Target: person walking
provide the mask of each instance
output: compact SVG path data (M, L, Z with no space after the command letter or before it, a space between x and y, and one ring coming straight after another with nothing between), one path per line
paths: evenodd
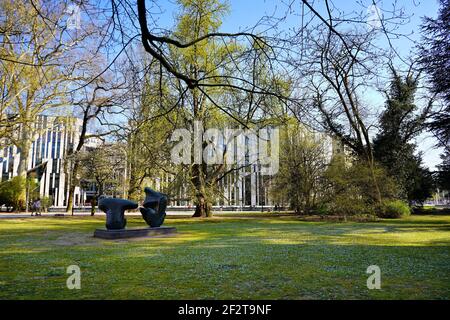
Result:
M36 217L37 215L41 216L41 201L39 197L35 202Z
M33 200L31 203L31 215L32 217L35 212L37 216L36 209L36 200Z

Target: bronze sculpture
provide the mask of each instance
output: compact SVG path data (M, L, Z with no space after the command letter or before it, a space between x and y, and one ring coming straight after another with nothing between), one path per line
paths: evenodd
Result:
M147 194L143 204L143 207L139 208L143 218L147 223L151 227L159 227L163 224L166 214L165 210L166 210L168 198L163 194L146 187L143 191Z
M116 230L125 229L126 224L125 213L124 215L125 210L135 209L138 208L138 204L130 200L115 198L109 198L101 197L99 201L98 207L106 213L106 230ZM165 210L167 206L168 198L163 194L147 187L144 189L146 196L143 205L143 207L139 208L143 218L151 228L159 227L163 224L166 214Z
M124 210L135 209L138 207L138 204L132 201L127 200L123 199L113 198L101 198L98 205L99 209L100 209L106 213L106 229L111 230L124 229L126 225L126 220L124 214Z

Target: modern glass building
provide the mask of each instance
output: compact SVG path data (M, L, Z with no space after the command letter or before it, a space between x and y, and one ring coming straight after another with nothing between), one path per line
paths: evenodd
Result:
M262 156L261 144L271 141L270 145L275 143L279 146L280 142L278 138L272 139L275 132L274 128L266 128L266 133L250 134L240 134L233 139L231 143L229 142L227 148L233 150L231 157L232 164L227 164L224 172L228 173L218 181L216 196L213 206L217 209L232 210L260 210L266 207L282 206L282 204L274 203L270 196L271 182L278 169L278 154L281 150L275 153L273 149L275 145L270 147L271 151ZM342 145L325 133L315 132L309 132L310 137L323 145L325 161L331 161L332 155L342 152ZM192 199L192 192L190 185L182 185L176 190L170 190L174 194L169 203L171 207L190 208L194 206ZM176 177L165 173L155 179L148 179L149 185L163 193L167 187L172 185ZM224 150L223 139L219 137L217 145L219 145L219 154ZM268 157L271 161L263 161Z
M262 161L260 145L269 140L272 146L272 136L276 132L270 127L266 133L259 132L258 137L253 134L239 134L227 147L233 156L227 160L226 171L230 172L218 181L217 189L218 195L214 205L226 209L259 209L273 206L269 192L273 175L278 169L278 157L271 152L270 161ZM39 192L41 197L51 197L54 207L63 208L67 206L70 173L70 163L66 158L71 154L78 143L82 125L82 120L74 117L59 117L40 115L33 125L34 136L30 148L27 171L39 180ZM0 172L1 182L18 175L18 170L20 155L20 149L14 146L3 143L4 147L0 148ZM189 185L185 184L172 191L173 196L170 200L170 207L188 208L194 206L190 194ZM111 175L120 175L117 180L123 180L121 194L107 194L111 196L126 197L127 189L127 169L126 156L121 160L116 161L116 170L111 170ZM73 201L74 207L85 206L97 188L92 184L85 190L76 185ZM163 192L176 177L162 172L160 176L146 179L145 184ZM317 133L317 138L327 145L325 157L331 159L332 154L342 152L342 144L321 133ZM88 140L83 147L87 150L96 148L100 141ZM226 144L223 137L218 139L219 155L223 150ZM262 134L266 140L260 138Z
M34 132L29 154L27 169L28 176L33 173L39 182L39 192L41 197L50 197L53 202L53 206L59 207L63 207L67 205L68 184L68 172L67 163L65 159L73 150L78 142L82 120L74 117L56 117L43 115L39 115L33 125L32 132ZM12 145L3 147L0 151L0 170L1 182L10 179L18 174L18 170L20 155L20 149ZM82 190L78 187L75 188L75 204L80 203L84 196ZM17 133L19 136L21 128L20 127Z

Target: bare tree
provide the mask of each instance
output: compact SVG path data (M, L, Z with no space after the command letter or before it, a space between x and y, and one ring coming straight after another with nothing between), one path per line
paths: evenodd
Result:
M80 169L80 163L78 155L83 149L86 143L90 139L96 139L100 140L113 134L116 130L107 128L107 126L102 126L96 133L93 129L95 123L101 121L101 117L120 102L119 98L122 84L118 84L98 78L95 82L83 88L84 96L80 96L79 90L77 93L78 98L73 101L72 104L77 112L80 112L82 121L81 128L76 146L72 149L69 149L66 156L69 161L65 162L65 170L69 180L68 187L67 203L66 212L72 211L73 205L73 198L76 186L78 181L77 177Z
M67 94L74 81L80 80L80 76L76 71L85 61L80 53L83 43L95 32L91 29L73 33L68 30L64 20L66 7L60 3L52 1L28 1L18 6L14 1L4 0L0 4L2 14L0 38L0 72L2 76L2 89L1 119L14 119L11 125L5 127L3 138L20 149L20 155L18 171L19 176L26 177L30 146L38 128L35 124L36 117L50 109L55 109L67 106ZM23 189L23 199L27 191Z

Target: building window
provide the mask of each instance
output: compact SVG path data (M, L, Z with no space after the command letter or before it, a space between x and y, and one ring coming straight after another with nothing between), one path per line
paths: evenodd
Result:
M56 132L53 132L52 135L52 149L51 158L54 159L55 159L55 155L56 143Z
M62 131L58 132L57 143L56 158L61 158L61 132Z
M52 169L51 173L57 173L57 160L55 159L53 159L52 164Z

